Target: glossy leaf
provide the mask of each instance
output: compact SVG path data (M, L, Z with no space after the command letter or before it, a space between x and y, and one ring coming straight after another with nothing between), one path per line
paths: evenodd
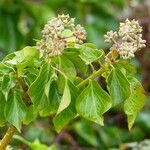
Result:
M66 52L64 54L74 65L76 68L77 69L79 69L82 73L86 73L88 68L84 61L79 57L79 54L76 49L74 51Z
M38 54L39 56L37 49L36 51L36 47L26 46L27 47L23 48L23 53L25 58L34 57L38 57Z
M34 108L32 104L31 106L28 106L26 115L23 121L23 123L27 125L32 122L32 121L36 119L37 114L34 112Z
M2 92L5 97L6 102L7 100L7 99L10 89L14 87L15 85L14 80L13 82L12 75L10 74L6 75L4 75L3 78L1 86Z
M90 82L87 88L83 90L83 91L79 96L77 99L76 106L77 111L79 114L81 116L89 120L97 123L101 125L105 124L103 123L103 119L104 121L103 115L105 112L109 110L112 104L110 96L100 87L96 81L90 81Z
M130 63L128 62L130 61L124 60L120 60L116 62L115 62L114 66L117 68L121 69L121 70L125 69L127 73L131 73L129 74L133 73L132 74L136 73L136 68Z
M36 80L37 76L35 74L31 73L27 73L25 76L24 74L25 78L24 79L27 86L30 87L31 84Z
M3 62L1 62L0 65L0 72L4 73L2 74L7 74L11 72L15 72L14 68L13 68L9 65L8 65Z
M68 83L69 82L66 78L65 82L66 80L65 85L63 95L61 99L59 107L57 111L57 115L58 114L64 110L64 109L68 107L71 101L71 95Z
M17 69L18 75L21 75L25 67L30 66L34 66L35 63L36 65L35 60L37 57L38 59L38 53L35 47L32 47L28 46L23 49L19 51L15 52L14 53L14 57L11 59L6 60L6 62L12 65L16 65Z
M67 29L66 29L61 33L61 37L66 37L64 38L69 37L73 36L73 32L71 30Z
M29 95L31 99L31 100L33 103L35 111L38 111L44 108L48 105L48 99L45 92L45 87L49 80L52 72L52 70L49 64L45 63L46 64L43 64L42 68L41 66L40 72L37 78L36 79L31 85L29 89Z
M77 115L75 107L75 102L77 97L79 93L78 90L73 83L72 83L68 80L67 79L66 83L63 96L62 97L61 102L60 102L58 111L56 115L53 120L55 128L58 132L67 124L69 123L69 121L73 119Z
M66 83L64 76L60 73L58 73L58 78L56 82L57 82L58 90L58 92L61 96L63 93L63 92L65 85L65 81Z
M57 85L55 81L52 81L52 82L49 89L49 98L48 96L49 103L48 104L40 113L41 116L48 116L52 114L56 113L59 106L60 97L58 93Z
M81 52L79 56L80 56L83 61L87 64L89 64L96 61L100 59L104 53L103 52L102 50L99 50L95 48L94 50L93 48L86 46L84 46L81 50Z
M23 62L23 61L25 58L23 51L24 50L19 50L21 51L14 52L14 58L11 59L6 61L8 63L12 65L16 65L22 62Z
M26 113L27 108L25 104L22 99L22 93L19 91L13 91L15 92L11 92L8 97L8 99L6 103L5 110L5 116L7 121L13 125L19 130L17 131L20 131L22 122L24 120Z
M107 79L107 83L108 89L112 98L113 102L113 104L114 106L119 104L126 100L130 95L130 86L129 82L123 73L117 68L115 68L117 69L113 68L110 74Z
M65 73L68 78L74 78L76 75L76 71L75 67L71 61L69 59L62 55L60 58L59 65L60 68L59 69L64 73Z
M145 103L146 98L146 94L140 82L136 79L132 77L129 78L129 79L131 86L131 94L129 98L125 101L124 108L125 114L127 115L128 121L128 127L130 130L132 126L138 113L140 112L143 107Z

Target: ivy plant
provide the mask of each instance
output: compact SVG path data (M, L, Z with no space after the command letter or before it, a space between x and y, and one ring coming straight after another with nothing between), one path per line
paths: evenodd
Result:
M5 149L16 130L21 131L22 124L27 125L35 120L37 116L43 117L47 117L51 116L56 131L59 132L74 119L78 117L82 117L103 126L104 124L104 114L111 109L117 106L123 106L123 110L126 115L129 129L131 129L137 115L140 111L145 103L146 95L141 83L134 77L135 69L130 62L130 58L134 57L134 53L145 46L145 40L142 40L142 29L136 20L129 21L128 18L125 22L121 23L118 32L109 31L105 36L105 41L112 43L109 54L107 54L101 49L97 49L95 45L91 43L84 43L86 36L86 30L80 25L75 25L74 18L70 18L69 15L59 15L58 17L50 20L44 27L42 31L42 39L37 41L36 46L32 47L28 46L20 50L10 54L5 57L0 64L0 125L3 126L10 123L10 126L6 134L0 142L0 148L1 150ZM104 78L106 82L106 87L103 86L98 78L100 76Z

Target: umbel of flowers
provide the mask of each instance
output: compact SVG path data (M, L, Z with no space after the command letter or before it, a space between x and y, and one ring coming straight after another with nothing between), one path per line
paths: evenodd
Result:
M42 56L49 58L57 56L62 54L63 50L68 47L70 43L83 43L83 39L84 41L86 38L86 32L84 28L80 25L75 25L75 20L74 18L70 18L69 15L64 15L65 14L61 15L57 15L59 16L48 21L48 22L44 27L44 28L42 31L42 38L41 40L37 42L37 48Z
M145 45L146 41L144 40L142 40L142 36L141 31L142 33L142 28L137 21L134 20L130 21L127 18L124 23L120 23L119 31L117 32L110 31L104 36L105 38L105 42L113 43L113 44L110 50L115 50L117 51L121 58L126 59L134 57L134 53L137 51L142 49Z

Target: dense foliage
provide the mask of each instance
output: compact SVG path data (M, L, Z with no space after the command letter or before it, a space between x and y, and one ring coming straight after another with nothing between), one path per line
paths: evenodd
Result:
M6 122L16 127L19 132L21 131L22 123L27 125L31 122L35 120L38 115L41 117L47 117L51 116L56 131L59 132L69 123L74 119L81 117L100 125L104 125L104 113L112 110L116 107L120 107L120 111L123 111L127 116L128 128L131 129L137 115L145 103L146 95L141 83L133 76L135 70L128 60L130 57L134 57L134 53L145 46L145 42L141 37L141 33L142 29L135 20L131 21L127 20L125 23L121 23L118 33L109 32L106 36L106 41L111 40L115 42L108 54L106 54L102 49L98 49L93 43L83 43L86 35L84 28L79 25L75 26L73 21L66 15L62 15L48 22L42 32L42 40L37 42L37 46L33 47L28 46L19 51L13 52L5 57L0 64L0 102L1 100L0 107L0 122L1 126L6 124ZM105 87L95 78L101 76L105 79L106 85ZM122 40L116 42L115 39L118 35ZM122 46L125 42L126 46ZM37 140L35 145L39 143ZM26 142L32 147L30 143Z

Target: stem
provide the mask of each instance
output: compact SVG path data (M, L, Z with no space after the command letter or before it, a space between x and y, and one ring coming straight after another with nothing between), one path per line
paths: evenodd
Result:
M91 63L90 66L93 74L95 71L95 69L93 65Z
M102 74L105 70L103 67L101 68L100 69L96 71L91 75L76 86L79 88L83 88L82 87L87 84L90 79L94 79L98 76Z
M5 150L12 137L16 130L16 129L12 124L8 129L2 140L0 142L0 150Z
M53 67L55 70L61 74L66 78L68 77L64 74L66 73L64 73L62 71L55 67Z
M92 73L94 74L92 74L87 78L77 85L78 88L81 88L87 84L90 79L94 79L98 76L105 72L107 69L105 67L107 63L106 64L107 61L104 62L106 63L102 64L99 60L98 62L101 67L100 69L94 72ZM108 58L110 54L111 55L112 55L112 51L111 51L105 56L106 58L104 59L110 59ZM113 65L112 67L114 68Z

